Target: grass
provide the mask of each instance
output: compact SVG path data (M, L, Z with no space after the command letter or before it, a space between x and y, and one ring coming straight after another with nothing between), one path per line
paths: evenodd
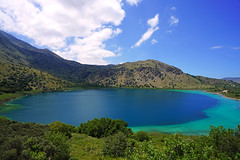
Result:
M88 160L96 160L100 159L105 160L122 160L127 158L125 157L119 157L115 158L107 156L102 155L102 146L104 145L105 139L106 138L99 138L101 139L96 138L83 134L76 133L72 133L72 136L69 141L70 147L70 155L72 160L83 160L81 159ZM152 132L150 133L146 133L151 137L151 141L154 147L156 147L158 150L162 150L165 146L165 140L169 138L170 134L156 132ZM184 141L188 142L193 141L199 137L197 136L181 135Z
M78 160L76 159L83 160L81 159L88 160L95 160L102 159L106 160L110 159L114 159L114 158L106 156L103 156L102 151L102 147L104 143L105 139L106 138L99 138L101 139L96 138L83 134L76 133L72 133L72 136L70 140L69 139L70 148L71 154L70 152L71 158L71 159ZM118 160L122 159L124 158L115 158Z

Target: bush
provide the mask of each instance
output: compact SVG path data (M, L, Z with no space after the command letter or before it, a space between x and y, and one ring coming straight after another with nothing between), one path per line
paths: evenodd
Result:
M71 133L76 131L76 128L74 126L70 125L68 125L64 123L57 121L54 122L50 124L49 124L51 131L54 131L55 133L59 132L64 134L66 136L70 138L72 137Z
M151 140L150 139L150 136L148 135L149 134L143 131L140 131L135 134L135 139L140 142L147 141Z
M69 145L67 139L68 141L68 137L64 135L65 134L58 132L59 133L49 132L46 135L46 139L53 143L54 146L56 147L54 152L53 159L56 160L68 160L70 158L70 154Z
M78 128L78 132L81 133L86 134L90 136L100 138L109 136L118 133L119 131L124 133L124 134L128 136L132 135L132 133L131 129L128 129L127 126L128 126L127 122L126 122L122 120L113 120L109 118L105 118L97 119L97 118L95 119L86 123L81 123L79 127Z
M31 123L22 123L15 121L11 121L3 117L0 117L0 158L1 160L36 159L40 160L47 159L55 159L53 160L62 159L69 159L69 147L67 142L68 138L64 134L59 132L55 133L55 131L49 132L49 125L43 125Z
M149 142L146 141L142 142L138 142L134 147L133 149L129 148L126 149L127 155L127 159L130 160L138 160L142 159L147 160L160 160L161 158L160 154L160 150L157 149L151 142L151 141Z
M223 126L215 127L211 126L211 131L210 129L209 137L212 143L213 147L221 153L226 153L229 157L234 158L238 152L239 154L240 152L240 140L239 133L240 127L238 124L238 128L234 129L236 130L230 129L226 130L228 129L223 128Z
M108 137L106 138L105 143L103 146L103 153L104 155L108 155L112 157L121 157L125 156L125 151L127 147L127 138L125 134L121 132L120 132L116 134Z

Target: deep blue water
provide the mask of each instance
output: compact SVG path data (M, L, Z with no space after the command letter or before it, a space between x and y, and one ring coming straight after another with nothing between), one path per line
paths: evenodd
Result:
M167 90L147 89L93 89L91 90L79 90L67 92L45 93L29 96L9 102L11 104L16 104L22 106L17 109L2 114L12 119L23 122L35 122L45 124L58 120L68 124L78 125L82 122L86 122L95 118L107 117L115 119L122 119L128 122L129 126L152 126L171 125L182 124L188 122L209 118L203 110L216 106L219 100L215 98L203 94L199 94L188 92L179 92Z

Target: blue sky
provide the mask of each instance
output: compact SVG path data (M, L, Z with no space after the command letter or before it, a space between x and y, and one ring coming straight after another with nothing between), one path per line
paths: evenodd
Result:
M0 25L1 29L18 37L26 41L39 48L48 48L63 57L67 59L75 60L81 63L90 64L116 64L126 62L131 62L140 60L153 59L175 66L181 69L186 73L216 78L231 77L240 77L240 0L203 0L199 1L193 0L173 0L169 1L163 0L96 0L82 1L77 2L72 0L53 0L50 2L38 0L33 0L29 1L23 0L12 0L6 1L0 0Z

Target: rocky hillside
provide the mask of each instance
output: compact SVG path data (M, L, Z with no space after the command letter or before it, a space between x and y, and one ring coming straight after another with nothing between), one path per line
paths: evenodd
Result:
M96 83L103 86L111 86L126 87L149 88L163 88L184 89L197 89L212 88L216 86L228 86L235 85L235 83L230 82L223 80L214 79L197 76L193 76L188 74L183 73L180 69L155 60L145 60L147 61L130 62L119 65L102 71L95 74L91 74L87 79L87 81Z

